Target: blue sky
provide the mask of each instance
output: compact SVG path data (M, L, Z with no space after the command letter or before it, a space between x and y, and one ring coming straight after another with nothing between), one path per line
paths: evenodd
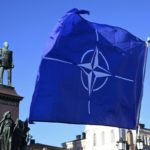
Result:
M13 71L13 85L16 89L19 95L24 96L23 100L20 104L20 118L24 119L28 117L32 94L34 89L35 80L36 76L42 53L48 38L53 29L61 16L63 16L65 12L73 8L85 9L90 11L90 15L84 17L88 20L99 23L108 24L121 27L126 29L135 35L144 40L146 40L147 36L150 36L150 1L148 0L90 0L0 0L0 46L1 48L4 41L8 41L10 44L10 49L12 49L14 53L14 63L15 67ZM74 139L76 134L80 134L84 129L84 125L73 125L50 123L36 123L35 125L31 125L31 133L37 142L53 145L59 146L62 142ZM150 85L150 52L148 57L146 74L143 99L141 113L141 122L145 123L146 127L150 128L149 108L150 104L150 97L149 93Z

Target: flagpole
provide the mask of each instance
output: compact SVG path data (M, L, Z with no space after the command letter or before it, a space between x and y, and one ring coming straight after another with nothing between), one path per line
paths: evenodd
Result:
M143 71L144 69L143 74L143 84L144 82L146 69L146 65L148 53L148 49L150 45L150 37L147 37L147 40L145 41L146 45L145 60L144 62L144 66L143 69L144 67ZM139 127L139 123L140 115L141 105L140 107L139 113L138 116L138 120L137 131L138 133ZM143 95L144 94L141 94L141 100Z
M147 37L146 43L147 45L147 49L150 45L150 37Z
M144 66L143 69L144 67L143 71L144 69L143 74L143 84L144 82L146 69L146 65L148 53L148 49L150 45L150 37L147 37L147 40L145 41L146 45L145 60L144 62ZM138 129L139 131L139 124L140 116L140 112L139 110L138 119L138 124L137 129L138 133L139 133ZM141 100L143 95L144 94L141 94ZM141 111L141 107L140 105L140 109Z
M150 37L147 37L146 43L145 41L147 47L145 57L144 70L144 78L145 76L146 64L148 52L148 48L150 47ZM136 142L137 144L137 140L141 138L140 135L140 129L139 118L138 120L137 133L136 138ZM140 115L140 112L139 113Z
M145 41L147 47L145 55L145 59L144 68L144 74L143 83L144 81L146 68L147 57L148 53L148 49L150 45L150 37L147 37L146 43ZM139 123L140 113L139 111L138 124L136 132L136 143L137 145L137 139L138 141L141 137L140 136L140 127ZM138 146L134 146L136 147Z

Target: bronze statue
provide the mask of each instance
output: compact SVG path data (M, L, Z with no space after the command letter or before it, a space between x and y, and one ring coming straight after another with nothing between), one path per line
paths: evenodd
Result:
M0 84L3 84L3 78L4 70L7 70L8 75L7 79L8 83L8 86L11 86L12 82L12 68L14 68L12 54L13 56L13 52L8 49L9 47L9 46L8 42L4 42L4 46L1 50L0 48Z
M13 134L14 122L11 118L11 114L9 111L7 112L3 115L2 121L1 119L0 124L0 130L1 144L0 143L1 147L1 150L12 150L12 138Z
M13 149L11 150L19 150L17 149L21 150L25 150L25 148L27 144L27 137L29 129L28 125L28 121L27 120L23 122L23 121L17 119L15 125L13 135Z
M15 123L15 125L13 135L13 150L18 150L19 149L20 150L22 146L24 136L23 133L23 122L21 120L17 119Z
M2 120L0 122L0 150L25 150L27 144L28 134L28 133L30 129L28 126L28 120L24 121L17 119L15 123L14 122L11 118L11 114L8 110L3 116Z

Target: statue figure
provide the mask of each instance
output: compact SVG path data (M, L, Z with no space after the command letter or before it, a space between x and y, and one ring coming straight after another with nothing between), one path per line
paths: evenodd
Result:
M25 150L25 149L27 145L27 138L29 129L28 125L28 121L27 120L25 121L24 122L18 119L17 118L15 125L13 135L13 146L12 150Z
M20 150L23 142L23 122L21 120L17 119L15 123L15 125L13 133L13 148L11 149L15 150L19 150L18 149Z
M8 86L11 86L12 82L11 84L12 80L12 68L14 68L12 54L14 53L8 49L9 47L9 46L8 42L4 42L4 46L1 50L0 48L0 84L3 84L3 78L4 70L7 70L8 75L7 79L8 83Z
M22 121L18 119L17 119L15 123L14 122L11 118L11 112L7 111L9 112L4 113L2 120L0 122L0 150L25 150L27 145L28 139L28 133L30 129L28 126L28 120Z
M23 139L22 150L24 150L26 145L27 145L29 137L29 132L30 128L28 126L28 119L26 119L23 123L23 130L24 138Z
M7 111L9 112L6 112L3 116L2 120L0 122L0 129L1 145L1 150L12 150L12 138L13 134L14 122L11 118L11 112Z

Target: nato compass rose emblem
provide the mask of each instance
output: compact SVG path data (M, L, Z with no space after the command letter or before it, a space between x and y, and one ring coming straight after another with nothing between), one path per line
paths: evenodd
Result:
M91 102L90 98L91 94L97 91L98 91L103 88L106 84L110 76L111 78L112 74L110 71L108 62L102 53L98 48L96 44L95 49L88 50L82 55L81 60L79 64L77 64L77 67L79 67L81 71L81 81L84 88L88 93L89 97L88 106L88 114L91 114ZM73 65L73 63L58 59L54 58L50 58L44 57L44 59L46 59L61 62L59 63L64 63ZM116 75L112 77L114 77L128 82L133 82L135 81L121 76ZM99 42L99 39L97 31L96 32L96 42Z

